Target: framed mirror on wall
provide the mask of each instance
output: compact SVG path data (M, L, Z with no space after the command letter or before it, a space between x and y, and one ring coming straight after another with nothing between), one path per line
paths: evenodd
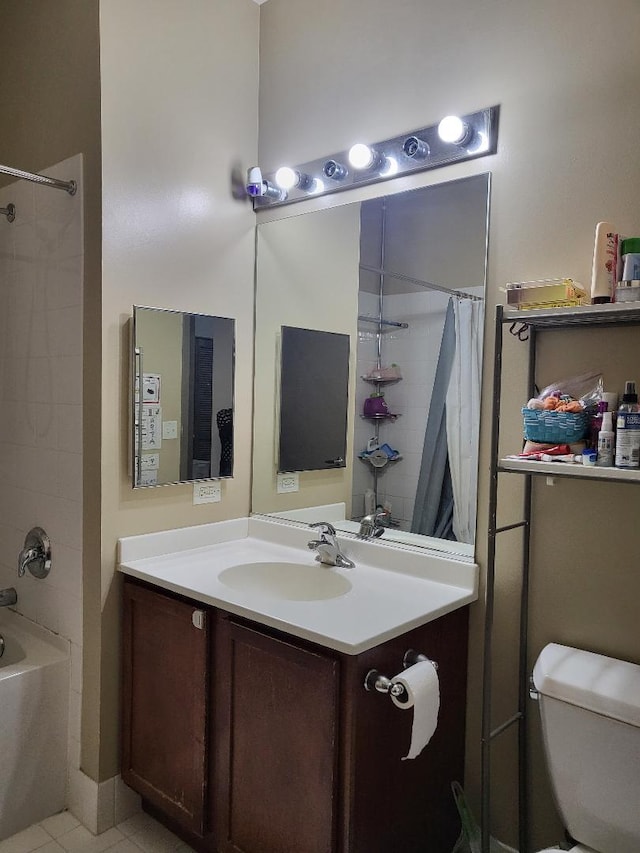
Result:
M472 558L474 549L481 363L486 273L490 175L486 174L259 224L257 246L255 411L252 510L301 521L329 521L339 529L358 534L363 517L378 513L384 529L382 541L399 541ZM347 426L344 468L300 471L298 492L281 494L276 487L278 471L277 412L272 400L279 398L277 340L282 325L331 331L347 336L351 344L347 400L343 411ZM309 422L309 429L322 428L316 417ZM326 360L327 348L317 357L321 365Z
M133 488L233 477L233 418L235 347L235 320L227 318L138 306L134 306L132 327L131 462Z

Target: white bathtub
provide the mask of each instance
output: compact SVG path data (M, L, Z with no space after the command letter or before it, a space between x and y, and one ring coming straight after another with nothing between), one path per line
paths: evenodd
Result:
M63 809L65 805L70 658L68 642L4 607L0 611L0 631L5 641L5 651L0 660L0 840L5 838Z

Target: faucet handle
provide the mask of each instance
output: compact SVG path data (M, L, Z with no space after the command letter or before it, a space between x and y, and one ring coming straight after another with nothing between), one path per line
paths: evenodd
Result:
M336 536L336 530L333 525L327 522L316 522L309 525L311 528L315 528L319 529L321 534L326 534Z

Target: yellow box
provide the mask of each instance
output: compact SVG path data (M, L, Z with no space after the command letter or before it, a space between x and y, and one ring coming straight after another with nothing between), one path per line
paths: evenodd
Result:
M575 306L585 304L589 301L587 294L582 285L568 278L509 283L506 286L506 306L522 309L547 308L552 307Z

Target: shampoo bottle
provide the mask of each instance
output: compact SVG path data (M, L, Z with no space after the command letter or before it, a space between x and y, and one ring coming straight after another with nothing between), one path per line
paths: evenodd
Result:
M615 457L615 466L621 468L640 468L640 409L637 396L635 382L627 381L625 385L625 392L618 410L617 419L617 427Z
M608 303L613 301L617 281L618 249L618 234L615 226L608 222L599 222L596 227L593 260L592 264L591 297L592 304Z
M606 410L602 416L602 425L598 434L597 447L597 466L605 467L609 467L613 466L614 460L614 435L612 419L612 413Z

